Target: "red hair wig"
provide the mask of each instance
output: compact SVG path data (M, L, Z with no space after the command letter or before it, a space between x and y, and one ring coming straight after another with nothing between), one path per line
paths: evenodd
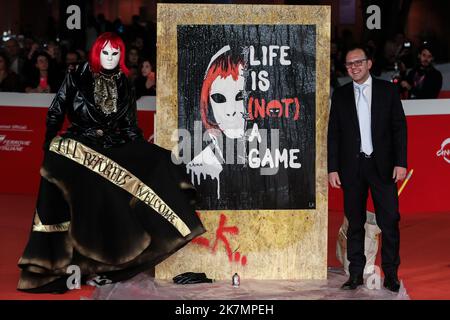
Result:
M206 129L220 129L218 125L210 120L209 117L210 108L209 99L212 84L216 78L220 76L223 79L231 75L233 80L237 81L239 74L239 66L242 66L244 69L244 63L241 57L232 57L229 53L225 53L216 59L211 65L206 74L205 79L202 86L200 102L200 109L202 122Z
M125 45L123 41L117 34L110 32L106 32L98 36L93 45L90 51L89 56L89 62L91 69L94 73L100 73L101 69L100 55L101 51L106 45L109 42L112 48L119 49L120 53L120 57L119 64L120 69L124 74L128 76L129 71L125 64Z

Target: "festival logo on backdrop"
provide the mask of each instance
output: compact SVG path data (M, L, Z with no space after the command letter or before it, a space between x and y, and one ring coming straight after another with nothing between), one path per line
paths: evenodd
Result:
M32 132L27 125L17 124L0 124L0 152L22 152L27 149L31 146L31 140L24 140L24 132L27 136ZM6 131L9 134L1 134Z
M315 27L306 25L183 25L178 27L178 124L179 132L178 157L185 163L188 172L201 197L200 210L226 210L315 209L315 71Z
M448 163L450 163L450 138L447 138L442 142L440 150L437 151L436 154L439 157L443 157L444 160Z

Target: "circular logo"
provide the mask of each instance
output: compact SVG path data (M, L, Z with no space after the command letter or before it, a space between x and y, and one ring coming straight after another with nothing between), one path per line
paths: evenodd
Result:
M441 149L437 151L436 155L439 157L442 156L444 160L448 163L450 163L450 138L448 138L444 140L441 145Z

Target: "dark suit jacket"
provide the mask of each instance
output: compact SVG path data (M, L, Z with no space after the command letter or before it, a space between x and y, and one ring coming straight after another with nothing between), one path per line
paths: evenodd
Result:
M397 89L394 85L386 81L372 78L371 124L372 134L373 154L375 158L377 168L381 178L387 182L392 180L392 174L394 166L407 167L407 132L406 119ZM342 185L351 184L356 178L359 167L360 147L361 140L354 94L353 81L333 91L328 131L328 172L338 172Z

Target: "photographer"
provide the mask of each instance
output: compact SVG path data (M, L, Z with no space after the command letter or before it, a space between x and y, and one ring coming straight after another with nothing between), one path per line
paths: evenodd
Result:
M431 46L425 44L420 47L418 56L419 64L408 73L405 80L400 82L401 87L408 92L407 99L436 99L438 96L442 86L442 73L433 67L432 62L434 57L433 54L433 50Z
M385 64L385 68L390 69L394 68L396 61L397 63L400 61L404 64L406 68L410 68L414 65L414 60L412 52L411 43L405 36L403 33L398 33L393 40L388 40L385 45L384 52Z

